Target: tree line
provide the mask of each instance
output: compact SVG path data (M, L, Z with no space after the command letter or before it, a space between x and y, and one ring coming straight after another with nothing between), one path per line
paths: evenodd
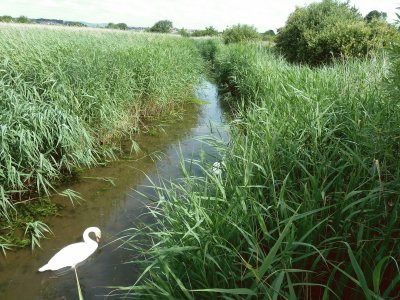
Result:
M58 19L47 19L43 18L35 19L29 19L28 17L24 16L14 17L7 15L2 15L4 16L0 16L0 22L7 23L20 23L24 24L35 23L43 24L62 25L68 26L83 27L88 27L84 23L75 21L66 21Z

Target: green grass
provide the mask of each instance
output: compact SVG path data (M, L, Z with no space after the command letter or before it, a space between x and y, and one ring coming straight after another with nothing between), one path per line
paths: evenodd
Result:
M48 197L42 197L44 198L26 200L15 205L16 210L16 214L12 216L9 221L3 220L0 223L1 227L0 248L4 248L3 254L6 255L6 250L11 250L17 248L23 248L29 246L34 250L35 246L40 246L40 240L47 234L51 233L51 229L43 222L38 220L43 220L47 217L56 215L61 208L61 205L57 205L51 202Z
M210 64L209 69L213 69L215 63L216 55L223 44L221 39L219 38L202 38L200 39L193 39L194 42L196 46L204 60Z
M381 57L366 61L354 60L316 69L291 65L273 55L267 49L253 45L233 45L219 49L216 59L216 74L221 88L230 95L227 100L235 109L235 119L231 125L230 142L221 151L225 165L221 176L212 175L211 164L200 162L203 176L193 176L184 168L184 183L169 185L159 189L160 197L148 208L156 223L143 228L131 229L125 236L126 245L138 254L137 261L143 268L142 276L133 286L121 288L120 292L133 298L216 299L254 299L255 295L267 299L301 299L356 298L375 299L399 297L400 275L398 263L400 250L399 233L399 203L400 185L398 152L400 148L400 119L398 103L384 91L382 82L387 75L388 61Z
M0 219L6 222L15 215L15 203L24 199L49 194L52 190L52 184L76 168L93 166L105 157L114 158L120 138L134 138L134 133L138 131L141 120L146 117L169 113L193 97L193 89L199 81L203 66L200 56L192 42L186 39L168 36L101 30L67 29L31 26L1 25L0 30L0 139Z

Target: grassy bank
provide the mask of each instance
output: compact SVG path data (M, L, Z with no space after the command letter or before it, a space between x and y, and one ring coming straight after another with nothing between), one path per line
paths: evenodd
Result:
M0 219L5 222L15 216L14 204L20 200L46 194L51 191L51 185L59 180L62 174L68 174L76 168L93 166L104 157L115 155L113 151L122 137L131 136L137 131L142 118L167 113L193 97L194 86L198 83L202 69L202 61L196 49L189 40L177 37L116 31L54 28L32 26L0 25L0 124Z
M388 97L383 88L388 65L386 58L376 58L366 61L350 61L316 69L291 65L257 45L232 45L220 49L216 58L216 73L220 86L230 96L226 98L236 109L236 118L231 127L231 142L222 151L224 162L221 175L212 174L210 166L203 165L204 177L187 176L184 183L160 191L160 200L149 208L157 223L140 230L130 230L126 243L142 255L137 261L143 265L143 275L135 285L121 290L133 297L154 298L216 299L225 298L302 299L355 298L374 299L399 297L400 276L398 264L400 251L398 214L400 189L398 152L400 139L398 104L395 99Z

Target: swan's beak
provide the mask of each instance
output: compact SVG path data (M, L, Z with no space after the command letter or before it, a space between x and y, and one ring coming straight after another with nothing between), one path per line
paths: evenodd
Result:
M97 235L96 238L97 243L99 243L100 239L99 235L98 237Z

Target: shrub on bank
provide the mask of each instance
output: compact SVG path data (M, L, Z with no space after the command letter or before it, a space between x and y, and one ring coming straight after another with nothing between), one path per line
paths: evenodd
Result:
M254 26L238 24L224 30L222 34L223 39L225 44L243 42L256 41L261 39L261 37Z
M351 7L348 2L341 2L334 0L325 0L319 3L313 3L305 7L297 8L289 17L284 27L279 30L275 40L277 49L291 62L304 63L315 65L332 62L335 58L346 58L357 57L362 58L374 54L399 34L394 27L390 25L384 20L374 19L368 23L355 8Z

